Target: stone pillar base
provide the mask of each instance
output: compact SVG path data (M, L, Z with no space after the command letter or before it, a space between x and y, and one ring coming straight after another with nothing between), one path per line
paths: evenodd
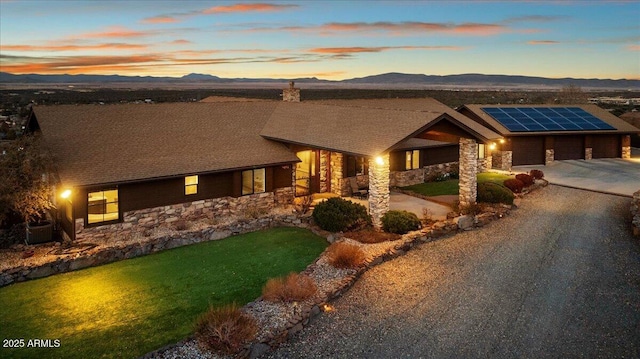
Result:
M592 158L592 148L585 148L585 160L591 160Z
M390 191L389 186L390 180L389 155L378 156L378 160L375 158L369 159L369 212L372 218L372 221L375 228L381 228L382 224L381 219L384 214L389 211ZM379 159L382 159L382 163L378 163Z
M545 165L550 165L554 160L554 149L546 149L545 152Z
M477 144L475 140L461 138L459 141L460 146L459 155L460 159L459 168L459 201L460 207L466 207L476 203L477 195Z
M631 157L631 147L629 146L623 146L622 149L622 153L621 158L626 159L630 159Z

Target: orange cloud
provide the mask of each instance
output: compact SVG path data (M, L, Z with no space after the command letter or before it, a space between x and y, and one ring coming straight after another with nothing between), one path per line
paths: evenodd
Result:
M144 19L140 22L143 22L141 23L154 24L176 23L179 20L174 17L166 15L160 15L162 16L157 16Z
M141 56L100 56L70 57L58 59L37 59L38 63L3 63L3 71L19 74L32 73L54 74L55 73L89 73L115 69L116 68L125 68L139 64L146 64L155 63L165 60L161 57L146 55Z
M238 4L223 6L217 6L202 10L202 14L229 13L261 12L266 12L279 11L291 8L297 8L299 5L285 5L279 4L257 3L246 3L242 4Z
M188 40L182 39L176 39L178 40L171 41L170 44L181 45L190 44L193 42Z
M311 32L326 34L341 35L346 33L367 32L386 32L396 35L413 34L431 32L480 36L494 35L511 31L507 26L500 24L466 23L459 24L443 23L411 22L363 22L345 23L334 22L316 26L311 26L307 27L299 26L290 26L275 28L255 28L248 30L253 32L272 31Z
M530 40L532 41L528 41L527 44L534 45L553 45L560 44L560 42L552 40Z
M627 50L634 51L640 51L640 45L629 45L625 48L627 48Z
M75 51L98 50L114 49L121 50L138 50L147 49L148 45L119 43L102 43L104 44L88 45L45 45L41 46L27 45L0 45L0 48L5 51Z
M96 32L91 32L78 35L73 37L74 38L78 39L109 38L132 38L143 37L148 36L154 32L147 31L137 31L128 29L124 27L113 27L106 31Z
M453 46L390 46L386 47L344 47L322 48L313 48L308 51L313 53L330 54L342 54L365 53L369 53L380 52L390 50L456 50L460 50L464 49L463 47Z

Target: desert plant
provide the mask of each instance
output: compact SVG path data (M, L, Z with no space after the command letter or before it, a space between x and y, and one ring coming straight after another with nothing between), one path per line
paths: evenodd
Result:
M196 322L195 329L195 334L197 341L202 348L215 352L227 354L233 354L238 352L247 343L255 338L257 331L257 326L254 319L243 313L237 305L235 303L219 307L210 307L208 311L199 317Z
M316 205L313 214L313 218L316 224L325 230L333 232L339 232L364 227L371 224L371 219L367 212L366 208L362 205L337 197L333 197Z
M392 210L385 213L381 218L383 230L386 232L400 234L404 234L410 231L416 230L420 228L420 221L417 216L413 213L404 210L402 211Z
M285 277L272 278L267 281L262 291L263 298L268 301L275 302L284 302L303 301L313 296L317 290L317 286L311 277L293 272Z
M503 182L504 186L511 190L514 193L520 193L524 187L524 183L521 180L513 178L515 179L508 179Z
M522 174L518 174L514 177L518 180L522 181L522 182L524 185L524 187L528 187L534 184L534 177L530 176L531 175L524 173L520 173Z
M327 248L326 253L329 263L336 268L357 268L365 261L365 254L358 246L344 242L335 242Z
M544 178L544 174L542 170L534 169L532 169L529 173L529 175L533 177L535 179L540 179Z
M477 199L479 202L494 203L503 203L511 205L514 200L514 196L513 191L506 187L497 183L491 182L478 183ZM517 179L512 181L518 181Z

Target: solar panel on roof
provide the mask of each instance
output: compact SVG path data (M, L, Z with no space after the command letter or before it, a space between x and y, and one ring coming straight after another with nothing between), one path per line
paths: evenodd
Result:
M555 131L584 131L607 130L615 130L615 128L587 112L581 108L577 107L508 107L504 108L498 107L483 107L482 110L512 132L532 132Z

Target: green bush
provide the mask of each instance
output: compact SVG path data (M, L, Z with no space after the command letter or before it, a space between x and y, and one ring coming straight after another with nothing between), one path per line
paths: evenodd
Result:
M337 197L333 197L316 205L313 214L313 218L316 224L326 231L335 232L345 231L367 226L371 224L371 219L367 212L367 209L362 205Z
M410 231L416 230L420 228L420 221L417 216L413 213L406 211L402 211L392 210L385 213L381 219L384 232L400 234L404 234Z
M477 202L496 203L513 204L514 198L515 197L512 191L508 188L504 186L497 183L491 182L478 183L477 194Z

